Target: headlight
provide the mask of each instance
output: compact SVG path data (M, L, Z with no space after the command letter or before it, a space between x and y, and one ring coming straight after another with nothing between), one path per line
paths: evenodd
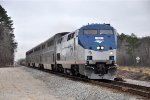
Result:
M104 48L104 46L100 46L101 48L102 51Z
M111 50L110 52L111 56L113 53Z
M98 46L97 49L100 50L100 46Z
M104 46L97 46L98 51L99 50L103 50L104 48Z

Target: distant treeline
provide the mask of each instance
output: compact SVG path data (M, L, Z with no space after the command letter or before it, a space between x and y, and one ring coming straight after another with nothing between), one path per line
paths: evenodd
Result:
M17 41L16 43L14 39L15 37L13 33L14 28L13 27L13 21L10 19L12 18L7 15L7 11L5 11L5 10L0 4L0 66L12 65L14 62L14 53L17 47Z
M117 43L118 41L117 57L117 62L119 65L128 66L149 66L150 68L150 38L149 36L145 37L139 38L133 33L130 35L126 35L123 33L118 35L118 39ZM136 57L139 57L140 58L139 62L136 61Z

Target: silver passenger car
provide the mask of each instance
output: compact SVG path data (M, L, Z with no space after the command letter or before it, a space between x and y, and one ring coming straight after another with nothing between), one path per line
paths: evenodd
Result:
M56 58L56 40L62 36L68 33L69 32L61 32L63 33L58 33L44 42L35 47L30 50L26 52L26 62L28 66L38 67L53 70L51 69L55 68Z

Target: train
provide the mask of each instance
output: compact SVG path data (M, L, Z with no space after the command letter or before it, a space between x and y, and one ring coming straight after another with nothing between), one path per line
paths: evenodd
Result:
M106 23L102 24L89 24L85 25L74 31L70 32L64 32L58 33L53 36L52 37L33 48L26 52L26 60L27 66L38 67L44 69L46 69L63 73L76 76L80 76L85 77L91 79L101 79L114 80L117 72L116 56L117 42L117 34L116 29L111 26L110 24L104 24Z

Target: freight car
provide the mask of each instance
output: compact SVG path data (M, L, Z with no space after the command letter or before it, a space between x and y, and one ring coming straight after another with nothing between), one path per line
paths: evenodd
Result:
M66 32L58 33L46 41L26 52L26 59L28 66L30 66L42 68L60 72L73 75L80 76L84 76L90 79L104 79L113 80L117 71L116 62L116 50L117 42L116 30L109 24L88 24L72 32Z

